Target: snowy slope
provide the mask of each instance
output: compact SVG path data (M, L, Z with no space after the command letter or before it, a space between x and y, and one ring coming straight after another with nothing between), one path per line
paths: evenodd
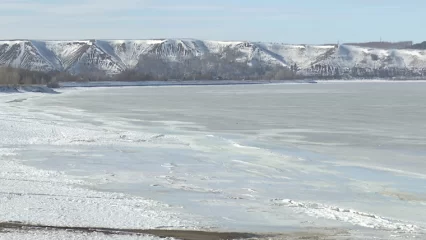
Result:
M147 55L156 56L167 62L179 61L183 59L200 58L206 54L214 54L223 55L227 52L232 51L236 53L235 60L249 65L286 66L297 65L298 69L309 71L315 66L319 69L354 68L362 68L377 69L381 68L416 69L426 69L426 50L420 50L400 49L396 50L374 49L364 47L340 45L292 45L276 43L207 41L192 39L155 39L153 40L89 40L67 41L38 41L26 40L0 41L0 65L4 65L40 71L67 71L76 74L87 71L101 71L110 74L117 74L126 69L131 69L136 67L140 59Z
M338 65L346 67L352 67L355 65L363 67L368 67L372 68L383 67L410 68L422 68L426 67L426 51L422 50L414 50L409 49L395 50L371 49L352 46L340 46L334 55L323 61L328 62L333 65Z
M120 59L115 57L107 52L97 45L95 41L50 41L46 44L49 50L53 52L62 63L62 68L68 72L77 74L86 71L98 70L106 72L110 74L115 74L124 70L125 66L119 61Z
M53 62L49 61L51 57L47 52L42 50L40 44L34 44L30 41L0 41L0 65L6 65L19 68L22 68L39 71L49 71L61 68L53 58Z
M149 53L153 45L160 44L164 41L160 40L131 40L133 41L125 40L112 40L108 41L97 41L96 44L102 48L106 52L118 59L125 67L132 68L136 66L139 60L140 56Z
M259 45L265 49L277 55L278 56L282 57L282 61L286 62L288 64L297 64L301 68L308 68L312 64L318 61L323 58L325 58L330 54L334 53L336 47L333 45L320 46L298 45L292 45L264 43L264 44L260 43Z

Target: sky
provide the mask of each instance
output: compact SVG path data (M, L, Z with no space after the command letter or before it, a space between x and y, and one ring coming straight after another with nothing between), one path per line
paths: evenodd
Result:
M426 0L208 0L57 0L0 0L0 39L126 39L179 38L192 38L208 40L226 40L275 42L301 44L313 44L376 41L398 41L411 40L415 42L426 41L426 32L424 28L426 5Z

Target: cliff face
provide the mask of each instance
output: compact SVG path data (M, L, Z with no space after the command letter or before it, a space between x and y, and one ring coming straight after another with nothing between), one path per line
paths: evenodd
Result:
M161 61L162 66L172 66L177 63L192 61L224 61L244 64L253 70L279 66L287 67L298 74L303 76L344 78L349 77L420 77L426 75L426 50L418 49L384 49L347 45L289 45L277 43L204 41L191 39L160 39L158 40L95 40L73 41L42 41L24 40L0 41L0 65L15 67L45 72L56 71L63 71L75 74L97 71L110 75L118 74L126 70L150 68L158 66L157 61ZM207 56L217 56L211 59ZM191 69L191 64L186 67Z

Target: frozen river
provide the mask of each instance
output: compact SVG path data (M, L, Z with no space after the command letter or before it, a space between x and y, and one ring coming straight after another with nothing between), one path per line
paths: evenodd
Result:
M425 239L426 229L426 83L390 83L344 83L192 86L131 87L65 89L60 95L46 95L29 93L0 95L0 106L4 109L0 114L1 147L0 160L5 167L0 171L0 221L19 221L39 224L133 228L203 229L224 231L269 232L303 231L307 229L335 229L360 239L375 237L386 239Z

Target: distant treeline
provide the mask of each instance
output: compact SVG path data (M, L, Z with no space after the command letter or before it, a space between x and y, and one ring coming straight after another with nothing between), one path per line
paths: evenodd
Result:
M83 80L81 76L74 76L70 74L63 72L48 72L32 71L20 68L16 68L4 66L0 67L0 85L16 86L17 85L46 85L53 88L59 87L59 81L79 81Z
M287 80L300 78L297 74L298 67L295 65L290 68L278 65L273 66L264 64L259 62L252 62L244 61L241 53L229 48L219 54L208 54L195 58L188 58L182 57L173 61L168 60L164 60L161 56L154 54L143 56L139 59L138 63L133 69L129 69L115 75L107 75L105 72L89 68L80 70L78 75L73 75L66 72L55 71L46 73L8 67L0 67L0 85L24 85L47 84L52 87L58 86L60 82L78 82L101 81L123 81L170 80Z
M83 81L98 81L102 80L123 81L165 80L261 80L286 80L298 78L297 71L297 66L288 67L277 65L269 65L259 62L250 62L242 60L244 56L242 53L228 47L219 54L215 54L211 53L196 57L178 57L172 61L163 59L160 55L155 54L145 55L140 58L137 65L132 69L126 70L116 75L106 77L105 73L92 69L80 69L80 74L76 77ZM68 81L68 79L64 79L65 75L57 79L60 81Z
M416 44L414 44L410 47L413 49L426 49L426 41L424 41L424 42Z
M372 42L352 43L344 43L344 45L350 45L355 46L372 48L385 49L405 49L410 48L413 46L413 42L411 41L390 42L381 41L379 42Z
M51 83L52 78L49 74L41 72L25 70L26 69L20 69L9 67L0 67L0 85L34 85L47 84Z
M374 42L354 43L346 43L343 45L349 45L356 46L373 48L384 49L417 49L422 50L426 49L426 41L419 43L414 44L412 41L390 42L384 42L380 41L382 42Z
M312 64L310 68L301 69L295 64L288 67L277 65L266 64L260 61L249 61L244 59L243 53L230 48L222 50L219 54L213 53L205 54L201 56L187 56L177 57L171 61L170 59L165 60L161 55L153 54L141 56L137 64L134 68L122 71L121 73L114 75L109 75L102 71L86 66L79 69L79 75L74 75L67 72L54 71L46 73L8 67L0 67L0 85L38 85L42 84L51 87L58 87L60 82L83 82L106 81L143 81L154 80L158 81L173 80L290 80L303 78L308 79L342 79L365 78L379 78L392 79L396 78L407 79L418 79L426 77L426 68L417 69L399 68L390 67L380 68L359 67L355 66L351 68L342 68L338 66L323 64ZM420 44L416 44L411 47L415 48L426 48L426 42ZM372 55L372 60L378 60L378 55Z
M309 78L318 79L402 79L425 79L426 75L426 68L411 68L381 67L377 68L365 67L356 67L356 66L349 68L343 68L325 64L316 64L312 65L310 69L304 69L304 75Z
M150 54L141 56L135 66L115 75L110 75L89 64L77 64L70 70L79 74L70 74L67 69L63 71L39 72L5 66L0 68L0 85L47 85L51 87L58 87L60 82L118 81L175 80L290 80L302 78L319 79L341 79L364 78L394 78L417 79L426 78L426 68L410 68L380 67L360 67L356 65L352 67L341 67L335 64L320 63L335 53L335 49L331 50L319 59L314 59L311 67L301 69L295 64L288 67L280 65L274 65L266 59L261 59L261 55L256 59L248 59L247 55L238 49L229 47L222 49L217 53L210 52L199 55L180 47L176 51L181 54L171 56L154 51ZM385 49L394 48L426 49L426 42L414 44L410 41L393 43L381 42L349 43L351 45ZM371 61L379 61L379 55L371 54ZM393 61L391 57L385 61Z

